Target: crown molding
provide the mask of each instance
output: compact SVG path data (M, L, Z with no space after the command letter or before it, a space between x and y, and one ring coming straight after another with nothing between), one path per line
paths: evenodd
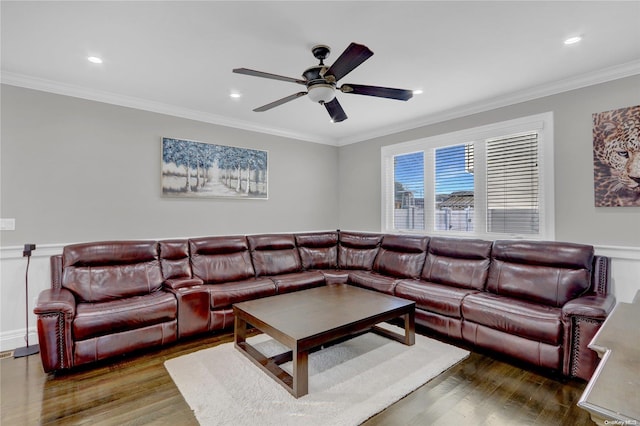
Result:
M258 125L254 123L168 104L88 88L10 72L2 72L1 81L5 84L127 107L250 131L339 147L422 127L531 100L561 93L630 76L640 74L640 59L630 62L583 74L498 97L462 106L383 128L374 129L369 132L361 132L354 136L336 139L330 139L311 134L300 133L285 129Z
M323 144L336 145L336 141L324 139L316 135L300 133L284 129L258 125L247 121L237 120L223 116L154 101L124 95L40 78L26 75L3 71L1 77L2 84L4 84L89 100L178 117L218 125L294 139Z
M640 74L640 59L630 62L583 74L516 92L506 95L466 105L437 113L382 129L378 129L352 137L340 139L337 146L343 146L422 127L487 111L536 99L586 87L635 75Z

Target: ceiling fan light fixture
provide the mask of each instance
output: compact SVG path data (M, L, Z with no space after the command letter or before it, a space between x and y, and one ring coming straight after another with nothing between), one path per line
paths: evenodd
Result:
M330 84L315 84L309 87L308 88L308 97L315 103L327 103L331 101L335 98L335 86Z

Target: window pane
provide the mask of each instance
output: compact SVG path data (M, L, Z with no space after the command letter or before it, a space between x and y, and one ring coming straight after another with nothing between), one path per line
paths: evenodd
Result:
M439 231L457 231L470 232L474 231L474 176L473 172L474 166L474 157L473 144L470 143L439 148L435 150L436 197L435 204L435 229Z
M407 154L394 156L394 229L401 230L420 230L424 229L424 156L423 152L418 152Z
M487 141L487 232L527 234L539 234L539 208L538 153L537 132L500 138Z

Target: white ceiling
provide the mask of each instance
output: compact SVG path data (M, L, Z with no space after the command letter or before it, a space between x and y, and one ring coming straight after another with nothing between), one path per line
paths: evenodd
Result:
M348 1L235 1L113 2L1 1L1 58L3 83L38 89L327 144L342 145L446 119L612 79L640 73L640 1L567 2L555 1L520 2ZM256 113L253 109L301 90L300 85L231 73L233 68L244 67L296 78L308 67L318 63L309 50L316 44L328 44L333 50L326 63L331 64L352 41L368 46L375 55L339 82L424 90L407 102L338 93L341 103L349 118L341 123L331 123L325 108L303 97L266 112ZM581 43L565 47L563 39L576 35L584 36ZM103 65L90 64L86 58L91 55L103 57ZM228 97L232 90L243 94L239 100Z

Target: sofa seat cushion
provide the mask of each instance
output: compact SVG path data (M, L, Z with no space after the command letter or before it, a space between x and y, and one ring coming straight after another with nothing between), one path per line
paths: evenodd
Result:
M351 271L347 270L337 269L323 269L318 271L324 275L326 285L339 284L346 284L348 281L348 276Z
M476 292L475 290L458 288L419 280L403 280L398 282L395 288L395 295L407 299L412 300L416 302L416 309L420 309L455 318L461 318L461 307L463 298L468 295Z
M235 303L258 298L275 295L276 289L274 282L267 278L254 278L246 280L226 283L222 284L208 285L210 297L210 306L212 310L228 307Z
M524 338L553 345L560 345L562 341L562 334L561 309L527 302L522 300L482 293L475 293L465 297L462 303L462 315L465 322L472 322L510 334L516 335Z
M278 294L301 290L303 289L321 286L325 284L325 279L323 274L318 271L307 271L303 272L280 275L271 277L269 278L276 284L276 290Z
M348 283L356 286L374 290L388 294L393 295L396 284L399 280L399 279L382 275L375 272L367 271L353 271L349 273Z
M76 308L76 314L73 324L73 335L75 340L83 340L93 337L141 328L164 322L175 320L177 316L177 301L173 294L161 290L150 294L104 302L88 303L79 303Z

